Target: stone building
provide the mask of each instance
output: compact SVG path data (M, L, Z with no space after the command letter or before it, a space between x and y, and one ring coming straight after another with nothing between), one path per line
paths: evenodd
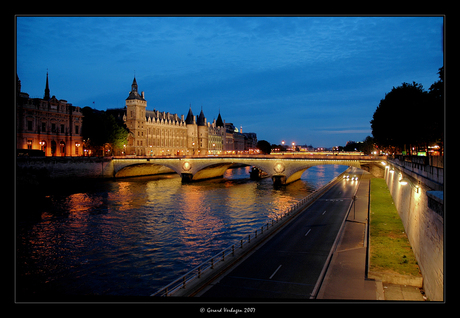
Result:
M115 117L123 120L130 132L125 150L126 155L151 156L215 155L243 153L245 148L245 135L241 134L232 124L226 124L219 113L218 118L212 122L207 121L202 108L198 116L194 116L191 106L185 119L183 115L172 114L155 110L151 111L147 110L147 103L144 92L139 93L136 79L134 78L124 109L109 110Z
M17 132L16 147L18 150L18 154L40 154L40 149L45 156L79 156L83 155L83 139L81 134L83 117L80 107L74 106L63 99L57 99L54 95L50 97L49 81L47 72L44 98L30 98L28 94L21 91L21 82L17 76L16 95L16 122Z
M128 98L126 100L126 111L123 115L123 120L130 131L126 148L126 154L131 155L147 156L160 155L187 155L187 128L183 116L180 117L176 114L171 114L168 112L161 112L156 110L150 111L146 110L147 102L144 97L144 92L139 93L136 79L134 78Z

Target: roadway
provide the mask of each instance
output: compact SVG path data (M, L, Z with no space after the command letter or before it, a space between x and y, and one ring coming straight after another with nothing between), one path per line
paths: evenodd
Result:
M207 298L222 298L229 299L236 298L255 299L262 298L295 299L309 299L319 279L330 252L357 188L359 181L345 180L341 179L322 196L292 221L230 271L199 292L196 296ZM349 174L360 176L361 170L353 167Z

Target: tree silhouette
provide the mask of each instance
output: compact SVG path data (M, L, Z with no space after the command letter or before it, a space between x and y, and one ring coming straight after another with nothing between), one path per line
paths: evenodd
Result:
M257 142L257 147L260 151L261 153L266 154L270 154L271 152L271 146L269 142L265 140L261 140Z
M443 68L439 69L440 80L432 85L429 92L425 91L422 85L414 82L412 84L404 83L400 86L394 87L389 93L385 94L385 98L381 100L375 112L371 121L372 132L375 143L382 147L395 147L401 150L408 147L414 146L426 149L429 143L442 142L443 136Z

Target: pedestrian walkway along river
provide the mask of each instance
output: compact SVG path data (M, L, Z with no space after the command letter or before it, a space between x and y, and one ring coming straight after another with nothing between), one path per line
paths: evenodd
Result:
M249 180L249 167L229 169L222 179L215 179L189 184L181 184L180 178L176 175L122 179L94 183L48 194L38 202L27 202L27 197L17 196L16 227L16 279L18 296L31 300L36 296L44 297L84 295L147 296L154 291L168 283L265 223L289 206L297 202L316 189L344 171L347 166L314 166L305 172L300 180L279 189L274 189L271 179L256 181Z

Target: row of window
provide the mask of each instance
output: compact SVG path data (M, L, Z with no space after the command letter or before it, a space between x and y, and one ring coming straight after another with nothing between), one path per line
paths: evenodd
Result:
M60 124L59 128L55 123L51 123L51 132L56 133L66 133L65 130L65 126L64 124ZM33 121L27 121L27 130L29 131L33 131ZM42 122L41 125L41 132L47 132L47 124L46 122ZM74 127L75 134L79 134L79 127L80 126L76 125Z
M171 137L186 137L186 131L184 130L169 130L161 129L161 132L159 128L155 129L156 128L147 128L147 131L148 135L155 135L160 135L160 131L162 136ZM143 131L138 131L138 136L144 136Z
M170 140L161 139L163 140L150 139L151 142L150 143L151 146L165 146L174 147L172 146L179 147L185 147L185 145L186 141L181 139L181 140ZM141 140L137 140L137 146L143 146L143 141Z

